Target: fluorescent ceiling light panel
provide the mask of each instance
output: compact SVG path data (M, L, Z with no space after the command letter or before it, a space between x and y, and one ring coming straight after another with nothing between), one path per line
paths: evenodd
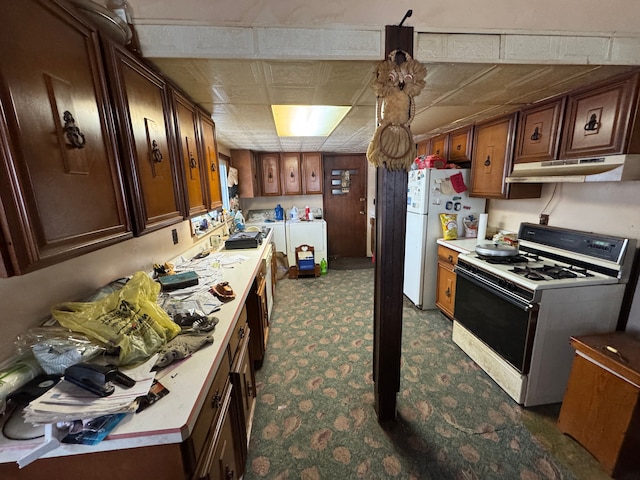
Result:
M292 105L272 105L272 111L278 136L283 137L302 136L306 137L313 136L328 136L346 115L352 107L348 106L314 106Z

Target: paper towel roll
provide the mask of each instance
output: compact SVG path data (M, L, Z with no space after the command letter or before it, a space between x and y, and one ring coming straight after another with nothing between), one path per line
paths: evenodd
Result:
M477 244L481 244L486 242L486 237L488 217L488 214L484 213L479 215L478 228L477 240Z

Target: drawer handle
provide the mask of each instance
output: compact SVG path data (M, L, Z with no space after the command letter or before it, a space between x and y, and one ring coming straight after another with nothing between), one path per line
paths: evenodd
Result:
M489 165L490 167L491 161L490 156L487 156L487 159L485 160L484 165L488 167Z
M247 383L246 387L247 389L247 394L248 398L252 398L255 396L254 391L253 392L254 387L251 383Z
M450 287L448 287L445 293L445 294L447 297L451 297L451 291Z
M65 122L64 126L64 130L67 138L74 147L80 149L84 147L86 142L85 136L75 124L75 120L73 116L68 110L63 113L63 118Z
M453 263L453 256L451 255L448 256L448 261L451 263Z
M212 408L217 409L222 405L222 398L218 390L217 390L211 400L211 404Z
M240 339L244 338L245 334L245 330L244 327L241 327L238 332L238 335Z

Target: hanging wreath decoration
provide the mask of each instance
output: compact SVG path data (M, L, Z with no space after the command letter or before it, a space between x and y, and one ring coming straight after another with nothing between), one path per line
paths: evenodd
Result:
M425 86L426 68L423 64L413 59L407 52L400 50L394 50L378 65L372 85L373 90L377 98L376 119L376 131L367 151L367 160L376 167L383 166L390 170L408 170L416 157L415 144L410 130L410 126L415 114L415 108L414 97L418 95Z

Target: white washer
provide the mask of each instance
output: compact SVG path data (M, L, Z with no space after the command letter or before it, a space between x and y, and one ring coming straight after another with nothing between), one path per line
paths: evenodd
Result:
M315 263L320 264L322 259L327 260L327 243L326 220L315 220L313 221L290 221L286 222L286 233L288 261L290 266L296 265L295 248L304 244L309 245L314 247L314 255Z

